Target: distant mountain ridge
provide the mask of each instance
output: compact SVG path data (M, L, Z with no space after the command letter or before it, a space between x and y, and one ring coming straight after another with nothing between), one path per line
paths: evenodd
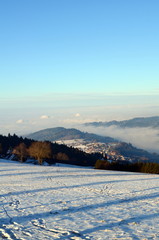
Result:
M90 122L83 124L86 126L101 127L105 127L116 126L122 128L134 128L139 127L141 128L146 127L159 128L159 116L155 116L151 117L141 117L130 119L131 120L117 121L116 120L105 122Z
M83 139L87 141L94 141L106 143L111 142L117 142L119 141L110 137L106 137L98 135L91 133L83 132L74 128L67 129L63 127L57 127L55 128L49 128L35 132L31 134L27 135L27 137L35 140L42 141L51 141L66 140L79 139Z

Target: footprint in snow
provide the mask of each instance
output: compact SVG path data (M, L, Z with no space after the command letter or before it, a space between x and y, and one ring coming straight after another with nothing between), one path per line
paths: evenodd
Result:
M44 229L46 228L45 225L45 220L43 219L34 219L31 221L33 225Z
M32 234L26 231L22 231L23 234L27 236L32 237Z
M15 240L26 240L24 238L20 238L12 231L14 230L9 229L9 228L5 230L1 228L0 229L0 237L3 237L1 238L0 239Z
M12 239L8 233L3 229L0 229L0 237L4 238L5 239L12 240Z
M57 235L56 236L56 237L60 237L62 239L66 239L66 236L69 236L69 239L72 240L82 240L91 239L87 236L82 236L82 234L80 232L72 230L67 230L59 227L58 229L57 227L52 229L46 228L45 220L43 219L34 219L31 221L34 226L39 227L49 232L51 232Z

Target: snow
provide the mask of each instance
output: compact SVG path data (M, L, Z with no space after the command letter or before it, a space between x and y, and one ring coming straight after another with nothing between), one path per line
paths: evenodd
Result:
M0 181L1 185L0 192L0 239L19 240L69 239L74 240L88 239L92 240L117 239L133 240L159 239L159 175L96 170L90 168L78 167L60 164L52 166L40 166L15 162L7 160L0 160Z

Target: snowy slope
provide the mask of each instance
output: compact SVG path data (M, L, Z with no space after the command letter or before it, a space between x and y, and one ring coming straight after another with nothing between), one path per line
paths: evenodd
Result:
M85 239L97 240L112 239L123 239L127 240L132 239L136 240L143 239L159 239L159 175L144 174L108 171L96 170L88 168L77 167L60 165L56 166L38 166L8 161L0 159L0 239L21 240L68 239L76 240Z

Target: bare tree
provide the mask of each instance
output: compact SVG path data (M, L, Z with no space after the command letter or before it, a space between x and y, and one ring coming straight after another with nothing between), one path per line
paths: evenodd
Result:
M56 154L56 158L57 160L61 160L68 161L69 159L69 157L64 153L60 152Z
M14 148L12 153L18 156L19 160L22 162L24 162L26 159L28 155L28 151L26 145L24 143L20 143L17 147Z
M44 159L51 158L52 154L51 143L47 142L33 142L29 148L29 152L30 156L35 157L33 158L37 159L39 164L42 165Z

